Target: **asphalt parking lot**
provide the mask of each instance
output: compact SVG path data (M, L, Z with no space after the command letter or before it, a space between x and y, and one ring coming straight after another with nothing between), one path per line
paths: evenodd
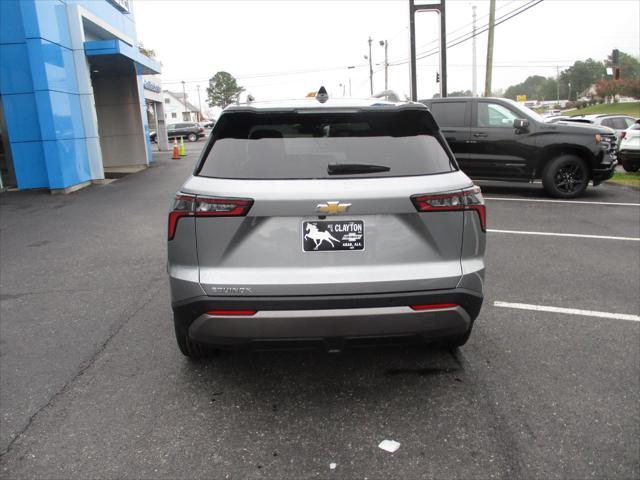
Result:
M314 351L231 353L197 364L183 358L175 346L165 266L166 213L173 195L192 168L203 141L187 146L188 158L172 162L168 153L158 153L152 169L65 196L23 191L0 195L0 408L1 478L480 478L640 478L640 190L603 184L573 202L549 201L538 185L481 183L488 207L487 289L483 308L469 343L455 352L404 347L352 350L337 354ZM395 454L377 448L384 438L401 442Z

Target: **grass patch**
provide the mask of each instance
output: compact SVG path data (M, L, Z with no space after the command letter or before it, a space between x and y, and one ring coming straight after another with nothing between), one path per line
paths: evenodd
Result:
M640 102L631 102L627 103L599 104L580 109L575 109L562 112L562 114L567 116L578 115L603 114L622 114L631 116L636 118L640 118Z
M640 187L640 172L622 172L616 171L611 179L607 181L614 183L625 185Z

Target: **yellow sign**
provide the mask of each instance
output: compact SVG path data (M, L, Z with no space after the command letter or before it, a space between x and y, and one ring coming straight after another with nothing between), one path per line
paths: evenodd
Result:
M526 102L527 98L526 95L517 95L517 102Z

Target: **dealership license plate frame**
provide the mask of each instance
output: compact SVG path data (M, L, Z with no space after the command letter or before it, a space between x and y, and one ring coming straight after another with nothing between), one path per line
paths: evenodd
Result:
M334 220L306 220L302 222L301 240L303 245L301 245L303 253L334 252L360 252L364 251L366 247L365 236L365 221L358 219L353 220L339 219ZM341 236L339 240L341 247L327 245L328 241L322 240L317 249L313 248L314 244L313 238L308 241L305 240L305 235L309 235L306 229L307 224L321 225L324 228L320 231L325 233L328 229L330 234L339 234L344 236L346 234L352 234L359 235L355 231L337 233L333 227L338 224L345 225L343 224L361 225L361 237L358 239L354 239L352 243L361 243L352 247L348 245L345 246ZM331 225L331 230L327 227Z

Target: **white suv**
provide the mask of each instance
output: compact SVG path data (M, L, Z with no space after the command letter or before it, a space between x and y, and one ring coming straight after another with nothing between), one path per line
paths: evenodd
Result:
M640 119L637 122L624 131L622 132L619 147L618 158L626 171L631 172L637 172L640 168Z
M176 336L179 348L187 357L199 358L212 348L273 345L277 343L318 344L335 351L352 341L360 343L382 337L409 337L459 346L466 342L483 300L485 233L485 206L480 190L461 170L430 112L423 104L367 100L324 99L319 97L283 103L257 103L229 106L220 116L192 176L181 186L169 215L168 262Z

